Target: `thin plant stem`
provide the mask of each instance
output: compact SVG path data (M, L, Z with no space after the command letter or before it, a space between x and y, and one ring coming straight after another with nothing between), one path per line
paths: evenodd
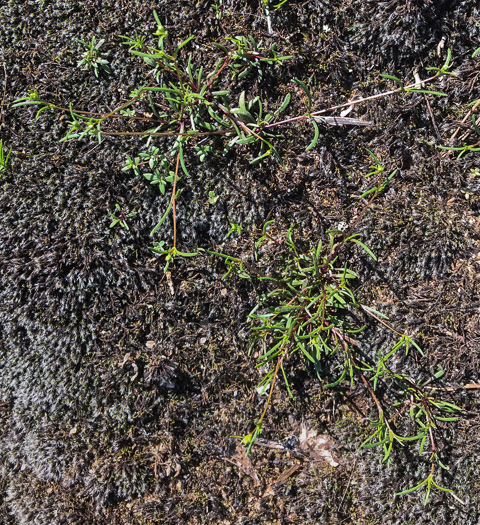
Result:
M233 56L233 52L226 57L225 61L222 66L221 66L217 72L207 84L207 89L210 90L210 88L213 83L219 75L224 68L228 65L230 61L232 56Z
M149 87L150 87L150 83L148 85L141 89L138 94L127 102L116 108L109 113L105 115L101 118L100 117L99 122L101 122L113 115L125 107L130 104L135 100L139 98L143 91Z
M173 184L172 195L171 200L172 198L172 210L174 235L173 238L173 249L176 250L176 240L177 236L176 219L176 190L180 160L180 150L178 151L176 161L175 174Z
M276 367L273 376L269 394L266 404L257 425L261 425L270 404L273 393L275 382L278 375L278 372L283 362L286 355L287 354L285 354L278 358ZM280 349L280 351L282 350L286 342L285 340L285 342Z
M7 86L7 72L5 62L3 62L4 76L5 74L4 82L4 86L2 100L0 108L0 123L3 119L3 109L5 101L6 90Z
M400 93L413 88L420 86L424 83L429 82L438 77L438 73L430 78L406 86L367 97L362 98L349 102L334 106L305 115L300 116L273 123L264 127L263 129L267 129L288 123L301 120L307 120L315 116L324 114L335 110L357 105L361 103L373 100L397 93Z
M402 336L402 337L406 335L401 333L395 330L395 329L385 322L380 318L371 312L367 309L362 305L360 305L361 307L366 313L374 318L390 330L398 335Z

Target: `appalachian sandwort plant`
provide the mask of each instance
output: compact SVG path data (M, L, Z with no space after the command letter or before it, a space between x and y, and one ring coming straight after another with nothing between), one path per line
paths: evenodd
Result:
M196 54L186 52L195 35L175 44L154 10L156 29L151 38L140 35L121 37L131 54L146 66L145 82L130 93L130 98L106 114L59 106L42 99L36 90L15 101L13 107L38 105L37 118L47 110L61 111L70 116L69 128L63 140L95 140L101 143L103 136L138 136L146 140L145 148L138 153L128 152L123 169L143 178L163 195L169 191L169 200L151 234L155 234L171 214L174 238L170 247L163 241L154 241L150 251L165 258L165 273L177 257L193 257L205 251L183 252L177 248L176 204L181 192L180 177L191 178L190 168L185 161L187 148L202 162L219 146L225 154L234 148L247 147L252 166L273 155L284 169L286 165L275 146L283 125L304 121L312 124L313 136L307 150L315 148L320 136L320 125L369 125L363 120L328 116L332 112L398 93L423 93L441 97L444 93L422 88L443 75L451 75L451 52L441 68L430 68L432 77L407 85L395 75L381 75L398 86L394 89L315 111L310 90L304 81L295 78L291 81L304 93L307 107L294 117L280 118L291 102L290 92L274 103L226 87L249 78L262 79L265 69L279 67L292 57L279 54L275 44L267 45L245 36L230 37L211 45L218 55L213 64L202 63ZM292 395L285 369L291 355L297 353L310 363L318 377L332 388L347 380L352 388L358 381L365 385L378 411L378 418L372 422L373 434L363 443L363 447L381 447L386 464L390 461L393 447L411 441L419 443L420 455L429 447L431 467L429 477L402 494L427 486L426 502L433 487L450 492L434 480L435 467L445 468L436 446L435 431L438 421L453 421L461 407L434 397L425 383L413 381L405 372L398 372L392 364L394 356L413 347L421 354L421 349L407 334L396 331L382 314L357 300L351 283L359 277L341 258L346 246L357 245L375 260L375 256L353 230L363 214L395 175L395 170L386 176L386 169L372 151L367 150L374 163L366 176L379 179L360 198L369 198L368 204L346 234L336 230L327 231L327 238L312 245L306 250L299 248L291 228L285 239L288 256L272 275L255 276L240 257L206 250L223 259L228 269L224 278L233 274L245 279L267 279L273 287L261 296L250 316L254 345L260 348L259 366L268 369L259 387L269 392L265 407L252 432L241 438L249 452L260 432L272 398L277 377L281 374L288 392ZM355 337L365 328L357 322L362 316L374 319L399 336L398 342L386 351L379 353L376 362L365 360ZM100 49L104 42L93 37L90 42L78 40L86 49L77 66L94 70L95 75L112 72L105 55L101 56ZM396 384L402 400L390 417L376 394L379 383ZM127 219L135 216L115 204L110 229L117 225L129 230ZM406 436L399 433L395 425L406 416L416 428L416 434ZM269 1L261 0L266 14L269 32L273 33ZM0 171L6 169L10 152L5 156L0 142ZM256 251L268 237L268 222L255 245ZM242 226L232 223L228 236L242 234ZM462 147L459 156L479 148L474 144ZM212 190L207 197L211 206L218 197ZM475 133L480 135L473 114L472 123ZM131 131L132 127L141 124L147 129ZM160 137L164 139L162 149L154 141ZM217 14L221 17L222 2L217 2ZM128 122L129 131L116 123Z
M351 230L346 234L338 230L327 231L328 243L319 242L307 250L299 249L294 239L293 228L289 228L285 241L289 254L271 275L258 277L248 271L240 259L219 254L229 268L225 277L233 273L242 278L266 280L272 283L272 289L259 297L258 303L249 315L252 326L252 348L259 348L258 368L267 370L258 386L259 393L269 393L263 410L252 431L244 436L237 436L246 447L249 455L261 431L272 398L277 377L281 375L289 396L293 398L286 369L291 356L298 353L312 366L319 380L332 388L348 381L351 389L360 381L367 389L377 410L378 418L370 421L373 432L362 444L364 448L379 447L383 449L383 461L390 465L393 446L403 446L410 442L418 443L418 455L422 457L428 448L430 468L427 478L417 485L398 493L404 495L426 486L425 504L433 487L452 494L454 498L463 503L451 490L442 486L436 481L435 473L438 468L449 470L441 460L435 437L438 422L454 422L462 408L435 396L427 384L442 377L445 372L441 369L427 381L414 381L407 373L395 371L395 356L403 350L407 355L412 348L423 357L423 351L410 336L393 328L385 315L358 301L351 285L358 277L340 257L349 244L355 244L376 260L371 250ZM375 360L366 359L357 338L365 329L366 323L360 321L370 317L398 336L398 340L388 351L380 350ZM376 393L380 384L398 392L396 402L386 406L379 399ZM368 206L380 193L395 173L366 193L371 194ZM255 251L270 238L268 229L273 221L268 221L255 245ZM413 425L414 431L407 435L402 434L397 428L405 428L405 418Z
M107 60L101 56L100 51L101 46L102 46L106 40L102 39L97 42L95 36L88 42L77 38L77 42L83 45L86 49L81 58L77 63L77 66L85 70L93 68L95 76L98 77L100 69L109 75L112 72ZM103 55L108 56L108 52Z
M137 155L127 154L124 170L132 170L137 177L142 174L151 183L157 185L163 194L171 184L170 202L151 234L156 232L171 213L173 225L173 239L169 254L175 256L177 249L176 203L181 191L177 188L181 171L187 178L191 176L184 159L186 149L192 147L202 163L212 150L212 145L205 144L205 138L223 137L223 153L240 146L258 146L250 163L255 164L272 155L285 167L282 159L274 145L275 138L281 137L276 130L288 123L307 121L313 125L314 136L306 150L316 147L319 137L319 124L335 125L341 118L327 116L326 114L397 93L423 93L441 96L445 94L419 87L436 79L442 75L450 75L451 55L449 50L445 64L440 68L429 68L435 74L420 82L406 85L397 77L390 75L382 76L393 81L400 87L379 94L330 107L326 109L314 111L310 90L301 79L291 79L304 91L307 102L307 111L298 116L280 120L280 115L285 111L291 100L290 92L276 104L276 110L264 112L264 102L258 96L248 99L245 92L233 96L231 89L224 89L225 85L253 75L262 80L264 67L277 67L292 57L278 54L275 43L269 46L256 42L254 38L241 36L229 37L222 43L212 42L220 55L209 71L190 54L185 56L185 51L194 39L193 35L175 45L171 41L167 31L154 10L157 28L153 35L157 41L152 42L143 36L121 37L132 55L142 59L149 69L146 75L146 83L132 91L129 99L108 113L102 114L59 106L41 99L37 91L30 91L28 95L15 101L13 106L38 105L37 117L47 109L67 112L70 116L69 129L62 141L94 138L100 142L103 136L140 136L146 139L146 150ZM79 64L86 68L93 67L97 76L99 69L109 72L105 59L100 58L100 48L104 41L93 38L90 42L80 41L88 48ZM148 129L140 131L117 130L115 124L125 119L132 123L145 122ZM151 143L156 137L171 138L171 144L161 151ZM344 118L342 124L362 125L361 120ZM145 116L145 103L149 108L152 116Z

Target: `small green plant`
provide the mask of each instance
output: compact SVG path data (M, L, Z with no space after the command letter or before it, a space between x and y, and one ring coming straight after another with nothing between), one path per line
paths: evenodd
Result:
M82 59L77 62L77 67L83 66L82 69L87 70L93 67L95 75L97 78L100 69L110 75L112 72L107 60L100 55L100 48L106 40L102 39L97 42L94 35L89 43L80 39L75 39L88 49L82 54ZM103 56L106 56L110 53L108 52Z
M182 257L192 257L196 256L199 252L182 252L173 247L169 249L164 247L166 242L160 241L158 242L154 242L152 247L150 249L153 253L165 256L165 262L164 273L167 272L170 265L177 256Z
M217 196L213 190L210 190L208 196L209 194L209 198L208 199L210 204L213 205L218 201L219 197L220 196Z
M135 33L135 37L134 38L126 36L121 36L119 37L124 39L123 45L128 45L130 46L129 50L131 51L137 49L143 50L145 47L145 36L141 35L139 36L136 31Z
M257 388L259 395L269 393L262 413L249 434L238 437L249 453L262 430L263 422L271 401L277 377L281 372L288 394L293 397L285 368L291 356L296 353L302 356L314 369L320 381L327 381L327 387L334 387L347 380L352 389L358 378L365 385L378 411L378 418L370 421L374 432L362 443L361 447L383 447L383 461L389 463L394 444L402 446L409 442L419 442L419 455L423 455L427 440L431 448L430 461L432 465L429 478L418 485L401 493L408 493L427 485L427 502L432 486L451 493L434 481L435 467L447 468L440 459L435 441L435 432L438 422L455 421L461 408L449 402L434 397L427 389L430 381L439 379L445 372L441 370L427 382L413 381L404 371L396 372L391 364L398 353L403 350L407 356L412 346L423 357L423 351L410 336L396 331L389 323L385 315L358 301L350 284L358 277L345 263L339 263L342 250L352 242L376 260L375 254L352 231L371 204L384 189L395 173L385 176L385 168L372 152L368 151L376 163L366 177L377 177L376 185L360 196L370 195L369 201L346 234L338 230L327 231L328 243L319 243L303 251L294 240L292 227L287 233L285 242L289 253L271 275L257 277L272 282L274 287L259 297L258 303L249 316L252 326L253 341L250 351L255 347L259 348L258 367L267 369ZM360 349L359 338L366 326L366 317L372 318L400 337L386 353L380 350L376 360L366 358ZM379 383L398 391L398 401L388 407L396 412L389 418L376 393ZM230 268L224 278L232 273L244 278L253 278L245 269L241 260L218 253ZM262 244L272 239L268 229L274 221L267 221L253 249L256 261ZM403 435L397 428L405 425L402 419L407 413L416 430L413 434Z
M385 166L379 162L379 160L368 148L367 151L371 157L372 157L375 162L375 165L368 166L372 171L365 175L366 179L367 178L373 175L377 175L383 173L385 170Z
M0 178L7 171L8 167L9 158L12 150L12 148L5 154L3 143L2 139L0 139Z
M312 112L312 97L306 84L298 79L292 80L305 92L308 103L307 111L298 116L280 120L280 116L290 104L291 94L287 93L282 100L267 103L258 96L252 98L231 88L232 82L249 78L262 80L264 67L276 67L292 57L278 54L275 45L262 44L250 36L227 37L223 43L217 42L211 43L223 55L210 63L210 68L185 51L195 35L175 44L154 10L153 14L157 25L153 40L136 33L134 37L122 36L132 55L142 60L147 67L145 83L133 90L128 100L106 114L77 110L70 104L66 108L42 100L35 91L15 101L13 107L38 104L37 118L46 108L66 112L70 115L69 128L61 141L95 139L100 143L103 135L116 136L140 136L146 139L146 149L136 154L127 155L123 171L132 170L136 176L142 176L164 195L171 184L170 198L166 210L153 230L153 235L171 214L173 225L173 251L178 255L177 242L176 201L181 192L178 188L181 171L188 180L190 174L185 160L188 150L194 151L203 163L212 152L214 145L223 144L221 151L226 154L233 148L246 147L253 153L250 163L255 164L273 156L286 168L274 144L281 135L275 130L288 123L307 121L313 125L314 136L307 150L314 148L320 136L318 122L329 124L334 118L322 115L400 92L408 93L417 92L445 95L439 92L417 89L424 83L432 81L442 75L449 74L451 52L442 68L432 68L435 74L419 83L405 85L396 77L386 76L400 84L399 88L324 109ZM107 61L99 56L104 40L88 42L79 41L88 48L79 64L86 68L93 67L97 76L100 69L110 72ZM125 119L137 127L138 131L127 131L115 125ZM163 139L161 144L152 145L152 140ZM262 0L264 7L268 8L269 2ZM274 7L278 8L286 2L281 2ZM212 138L210 145L204 142ZM147 103L150 113L145 112Z
M229 219L230 229L227 233L226 238L227 238L234 234L241 235L241 233L243 229L241 224L238 224L230 220Z
M457 500L461 502L458 497L454 495L452 490L440 486L434 480L434 474L436 467L448 470L439 457L435 440L435 432L439 422L445 422L456 421L461 408L452 403L433 397L433 390L427 392L427 384L442 377L446 372L440 369L432 378L422 384L421 380L415 383L407 374L393 372L386 363L403 344L408 348L409 342L403 337L385 357L378 355L378 363L376 371L372 378L374 392L379 381L386 383L390 382L400 389L399 396L401 400L395 403L392 408L399 407L391 418L387 419L383 409L374 394L372 394L377 405L379 415L378 420L372 421L371 425L375 430L372 435L363 442L361 446L365 448L381 446L384 452L383 462L390 463L392 450L395 443L402 446L408 442L419 442L419 456L423 455L426 443L430 444L430 473L426 480L415 486L399 493L399 495L407 494L427 485L425 504L428 502L432 485L440 490L451 493ZM400 424L401 417L406 415L415 428L416 434L408 436L401 436L394 428Z
M442 486L435 482L434 475L435 469L435 465L434 460L435 460L442 465L442 468L448 469L447 467L443 466L436 455L432 463L430 472L426 479L421 482L415 486L400 492L396 495L405 495L413 492L420 489L426 485L426 493L424 502L425 506L429 500L432 486L443 492L450 493L457 501L463 505L466 503L456 496L453 490L447 488Z
M139 176L140 174L139 166L147 164L150 170L154 172L143 172L142 174L144 178L154 185L158 185L161 194L164 195L166 191L166 183L173 183L175 176L171 163L165 154L161 153L158 147L151 147L148 151L140 153L138 157L134 161L128 154L126 163L122 170L123 171L127 171L131 169L134 171L135 175Z
M277 375L281 370L289 395L292 396L284 367L286 360L295 353L299 353L312 364L319 379L325 378L324 361L328 360L331 373L338 375L329 382L329 386L336 386L348 376L353 386L356 363L348 344L357 345L353 337L365 328L357 324L357 316L351 314L360 308L349 283L358 276L344 264L339 264L339 246L349 242L357 244L375 258L372 252L354 235L347 236L342 243L336 243L335 239L341 232L334 230L327 232L329 240L325 247L322 241L305 253L296 247L291 228L287 234L286 242L290 256L274 275L267 278L277 286L260 297L257 305L248 317L255 324L252 328L254 341L251 347L260 345L263 354L259 357L259 366L270 368L258 386L270 385L270 394L264 410L252 433L242 439L250 452L255 436L259 435L270 400ZM262 238L267 238L265 229Z
M269 394L264 408L252 431L244 436L237 436L249 453L262 430L263 423L272 398L277 376L282 375L289 396L293 397L286 369L289 360L296 352L312 366L319 380L326 383L332 389L347 380L352 389L359 379L364 384L378 411L378 418L371 420L372 433L360 446L365 448L378 447L383 448L383 461L389 465L394 444L403 446L409 442L418 442L420 457L429 443L431 470L428 478L421 483L399 494L406 494L427 485L426 503L432 487L452 493L449 489L440 486L434 479L435 466L449 470L441 461L435 441L435 432L439 422L455 421L462 408L433 396L434 390L428 391L428 383L443 376L445 371L440 370L428 382L414 381L404 371L396 372L393 367L394 357L403 350L407 356L412 347L423 357L423 352L410 336L398 332L386 322L388 318L381 313L359 302L356 298L351 283L359 276L340 261L341 250L350 243L354 243L376 260L375 254L354 234L343 235L339 230L327 231L328 241L302 250L294 240L291 227L285 239L289 254L271 275L258 277L273 283L272 289L260 296L257 304L249 316L252 326L253 341L250 349L260 349L257 366L266 371L257 388L259 395ZM381 349L376 360L368 358L361 352L359 338L366 326L366 316L374 319L399 336L398 341L385 354ZM380 384L389 386L399 399L387 408L395 414L389 418L376 393ZM217 253L224 258L229 270L225 276L233 273L245 278L250 278L239 259ZM406 436L398 429L407 426L403 420L406 415L416 431ZM270 238L265 226L259 244Z
M135 217L137 214L137 212L133 212L125 214L118 203L114 206L118 214L119 215L109 212L108 213L113 219L109 227L112 228L118 224L124 229L129 230L128 224L126 222L127 218Z
M451 151L459 152L457 158L458 160L464 155L470 152L475 152L480 151L480 140L479 140L473 144L469 145L465 144L459 147L436 146L440 149ZM480 137L480 130L476 123L476 119L475 114L472 114L472 128L476 135Z

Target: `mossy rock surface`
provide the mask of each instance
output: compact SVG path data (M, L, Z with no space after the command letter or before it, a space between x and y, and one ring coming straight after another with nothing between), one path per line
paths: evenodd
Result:
M479 56L471 58L480 41L480 11L475 0L427 2L290 1L271 13L272 35L260 1L172 1L168 2L48 0L29 2L6 0L0 7L1 138L12 151L10 165L0 180L0 522L7 524L133 524L176 523L475 524L479 522L478 390L463 387L480 383L480 195L479 152L468 153L459 159L437 145L472 144L478 141L468 114L479 91ZM163 259L148 250L154 240L172 243L173 227L169 219L153 238L150 233L168 204L169 195L123 169L126 154L136 155L145 142L135 137L59 142L68 130L68 115L46 110L35 120L35 107L11 108L13 101L33 90L56 105L100 112L112 110L144 82L145 66L130 55L119 36L154 33L153 8L176 42L196 35L191 51L209 67L216 49L210 43L248 34L292 59L264 69L263 77L229 78L231 91L260 97L268 107L276 108L287 92L293 95L286 117L306 112L306 100L293 77L310 85L315 111L392 88L380 73L394 75L411 84L414 70L426 79L428 66L441 66L451 48L455 77L442 76L431 88L447 95L397 94L356 106L349 116L374 122L372 128L321 127L318 145L306 153L314 132L306 123L288 123L275 143L286 165L285 171L273 156L251 167L255 147L232 150L224 156L219 146L202 164L191 150L185 155L191 177L182 177L177 209L178 245L182 251L215 250L244 259L253 271L268 274L285 255L284 237L291 224L301 245L315 244L330 229L355 222L366 201L358 198L373 183L364 177L372 163L367 147L396 175L356 225L363 242L379 257L376 263L357 247L342 256L359 276L354 289L363 302L385 313L398 331L406 331L420 344L426 354L402 356L397 363L417 382L444 368L445 399L463 408L460 420L439 426L436 445L450 470L438 474L442 485L452 489L465 505L443 492L433 491L426 507L424 490L400 497L395 494L422 481L429 473L428 451L418 458L418 446L397 448L388 467L377 448L357 450L369 434L368 418L376 419L376 408L360 382L353 390L347 383L328 390L302 360L292 357L288 373L295 399L291 401L280 381L266 418L262 438L285 448L256 447L247 461L232 436L249 434L266 401L255 389L262 376L250 351L248 316L268 283L231 276L224 280L225 262L211 254L176 259L165 276ZM303 427L329 437L338 466L294 456ZM103 39L112 74L77 68L83 49L75 39L91 40ZM363 336L365 356L374 356L392 340L388 332L372 323ZM256 263L252 248L266 221L275 220L275 237ZM128 220L129 229L108 227L116 204L138 214ZM227 236L233 222L244 230ZM387 402L393 394L387 389L378 393ZM281 476L296 463L300 465L289 477ZM211 190L219 199L209 203Z

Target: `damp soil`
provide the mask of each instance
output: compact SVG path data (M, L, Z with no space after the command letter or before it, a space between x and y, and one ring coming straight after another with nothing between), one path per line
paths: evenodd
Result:
M437 147L478 143L470 112L479 96L479 57L471 57L480 44L480 12L477 1L289 1L271 14L271 35L261 1L156 1L6 0L0 7L1 136L5 148L12 148L9 167L0 180L0 517L4 524L337 524L478 524L480 492L478 390L465 386L478 384L480 348L480 153L456 154ZM259 97L274 109L288 92L293 98L284 115L293 117L306 111L306 98L293 77L309 84L315 111L393 88L381 74L395 75L407 83L431 75L425 68L442 66L451 48L454 76L444 76L429 87L446 95L398 94L357 105L347 117L372 121L373 127L321 127L317 146L307 152L314 129L303 123L285 125L276 143L287 169L272 157L252 167L255 146L235 149L223 156L221 143L202 164L192 150L186 153L190 177L183 177L177 206L178 246L182 251L211 250L242 258L253 274L273 272L290 226L301 243L317 243L331 229L351 226L367 202L359 197L375 183L368 174L372 150L394 177L357 223L355 231L379 259L375 261L359 248L344 252L344 260L359 275L353 288L361 301L386 314L395 328L412 336L425 352L423 358L412 350L398 362L415 381L426 381L441 368L447 373L437 384L444 399L463 407L459 421L439 424L435 443L448 471L438 472L438 483L453 490L463 505L449 494L434 490L426 507L424 489L402 497L395 494L421 482L429 474L429 450L418 456L418 446L396 447L387 466L378 448L358 449L372 431L368 421L379 416L362 382L326 388L306 363L292 356L288 371L294 400L278 381L259 443L248 458L234 437L250 433L267 400L255 389L262 377L250 350L250 327L246 318L269 283L226 275L225 261L213 255L176 259L164 275L165 260L149 251L153 241L173 242L171 219L153 237L149 234L168 204L168 194L123 170L126 154L136 155L145 144L138 138L106 137L101 141L59 141L68 131L69 115L46 110L36 120L34 107L11 108L13 101L33 90L54 104L90 111L109 112L145 81L145 66L129 54L118 35L153 34L153 8L176 43L195 34L191 50L208 65L225 38L248 35L292 59L239 79L230 76L228 89ZM83 47L74 39L87 40L103 39L112 74L77 68ZM361 338L365 355L374 356L393 341L382 325L371 322ZM254 245L266 221L274 221L271 246L255 261ZM129 228L109 227L115 204L138 215L127 220ZM390 392L378 391L379 400L388 405ZM243 228L228 236L233 222Z

